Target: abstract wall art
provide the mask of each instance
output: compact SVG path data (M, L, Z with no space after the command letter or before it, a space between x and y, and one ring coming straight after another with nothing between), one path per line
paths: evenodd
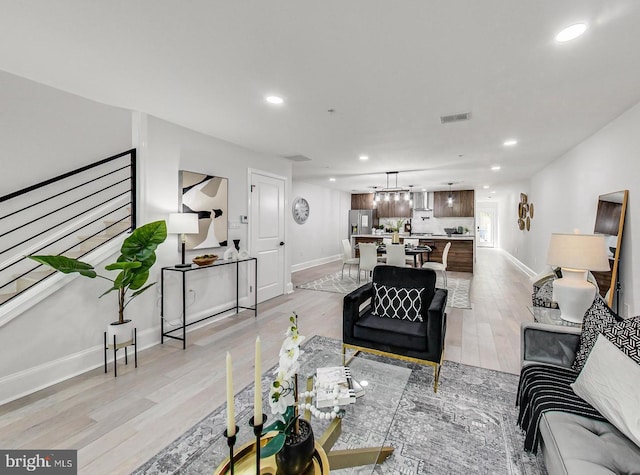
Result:
M186 234L186 250L214 248L227 246L228 234L228 179L206 174L181 170L179 174L181 209L183 213L198 213L199 230L198 234Z

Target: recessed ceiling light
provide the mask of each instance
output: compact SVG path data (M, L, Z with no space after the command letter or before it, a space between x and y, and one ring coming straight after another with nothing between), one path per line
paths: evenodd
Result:
M330 180L328 181L334 182L337 180L333 177L332 177L328 179Z
M268 96L264 99L268 102L272 104L279 105L284 103L284 101L282 97L276 96Z
M567 42L575 39L580 36L586 31L587 27L586 23L579 23L572 25L565 28L556 35L555 40L558 42Z
M426 188L421 188L423 189L420 191L425 192L428 190Z
M503 142L503 144L504 146L508 147L517 145L518 141L515 139L509 139Z
M496 192L496 190L493 190L490 192L495 194Z
M484 185L483 188L486 189L490 188L490 186L488 185Z
M492 166L491 169L493 171L497 171L501 169L501 167L497 165L496 166Z
M360 155L359 158L360 160L365 161L369 159L370 158L366 155Z

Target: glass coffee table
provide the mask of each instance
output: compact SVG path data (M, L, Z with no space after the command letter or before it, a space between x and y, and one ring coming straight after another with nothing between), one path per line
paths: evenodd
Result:
M548 324L562 326L579 327L583 324L568 321L561 318L561 312L559 309L534 306L529 306L528 309L533 316L535 322Z
M401 398L411 373L410 369L380 362L356 356L348 362L353 379L363 386L364 394L356 399L355 403L341 406L344 411L343 417L329 421L312 417L311 421L315 437L326 453L332 473L343 474L372 474L376 464L381 463L393 453L393 448L383 445L390 430ZM342 352L320 351L305 361L301 366L300 375L312 376L318 367L342 366Z
M317 459L305 474L316 475L327 473L325 459L331 474L373 474L377 463L381 463L393 453L393 447L384 446L410 375L410 369L356 356L348 362L351 372L352 378L364 387L364 394L356 399L355 403L342 406L341 417L331 420L310 417L301 411L303 418L310 420L315 437ZM342 366L342 350L332 350L319 349L301 357L301 367L298 374L300 392L305 391L305 382L309 383L318 367ZM238 415L237 424L245 429L238 434L237 454L242 456L241 468L234 473L255 473L255 443L246 427L252 412L248 410ZM228 453L220 439L213 448L209 449L212 453L208 460L215 462L218 467L214 473L219 474L228 473ZM270 468L264 466L260 468L262 474L273 473ZM270 407L266 399L262 404L268 413ZM267 425L273 422L273 417L270 413Z

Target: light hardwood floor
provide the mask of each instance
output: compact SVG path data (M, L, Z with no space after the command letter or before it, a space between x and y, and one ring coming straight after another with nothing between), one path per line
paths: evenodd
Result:
M139 353L139 367L120 365L118 379L97 369L0 407L0 448L77 449L81 474L127 474L146 461L223 402L225 397L224 355L230 350L234 358L234 383L236 391L251 383L253 374L253 347L256 335L261 336L263 353L263 370L275 364L289 315L295 310L298 314L301 333L308 336L317 334L340 339L342 330L342 294L296 289L293 293L273 299L260 305L257 319L248 311L189 333L187 351L181 350L181 342L170 341ZM456 362L514 373L519 371L520 322L533 319L526 308L530 303L531 285L527 276L514 266L500 250L479 249L471 289L472 309L449 309L445 358ZM294 286L338 270L342 264L336 262L292 274Z

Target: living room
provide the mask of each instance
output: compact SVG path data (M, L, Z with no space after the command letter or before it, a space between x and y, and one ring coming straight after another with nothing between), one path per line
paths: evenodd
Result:
M47 402L50 412L59 412L55 422L40 414L47 430L33 428L21 442L17 438L20 431L8 432L1 446L66 447L75 431L86 473L125 473L137 467L224 401L222 355L230 348L239 358L237 390L250 383L252 360L239 355L251 353L252 341L258 332L265 340L265 368L275 363L281 335L278 318L294 310L300 314L302 333L340 338L341 300L297 291L261 305L257 323L251 315L221 321L194 334L194 344L183 353L177 344L159 345L158 293L144 296L132 308L140 334L140 367L135 371L128 368L115 380L102 378L101 369L83 372L102 365L101 341L103 328L112 318L112 302L99 299L95 283L79 279L7 322L0 329L0 345L4 349L0 372L0 401L7 402L59 381L65 381L30 397ZM249 143L244 147L160 118L162 110L154 114L153 108L131 110L102 96L85 99L80 83L79 89L56 88L54 79L38 81L38 74L19 65L19 51L14 58L7 50L0 58L2 110L2 139L5 168L0 184L0 196L131 147L138 148L141 174L139 223L163 219L178 206L178 170L202 171L229 178L230 239L240 239L243 247L250 237L239 216L249 214L247 169L261 170L286 178L288 204L297 196L306 196L312 212L304 227L287 221L284 279L289 293L303 271L319 265L329 269L341 255L340 239L346 235L349 192L295 179L294 164L274 153L253 151ZM511 335L517 333L518 321L526 319L526 298L530 290L529 277L543 270L551 232L593 232L598 195L624 189L629 190L629 206L626 221L620 274L622 314L635 315L640 307L640 298L633 287L640 263L634 253L636 217L632 210L637 191L640 112L637 76L596 64L592 67L604 77L594 77L592 108L623 99L616 96L616 81L635 83L636 98L618 107L608 120L579 136L566 121L554 125L577 138L572 145L556 155L542 158L547 164L524 178L496 186L500 250L488 250L480 257L483 270L474 275L474 289L493 285L491 300L475 300L473 311L459 312L458 319L471 318L482 306L485 317L493 308L508 315ZM109 404L118 388L135 395L138 378L150 378L147 394L171 377L198 366L202 368L192 374L195 381L210 372L212 381L205 384L183 380L154 396L163 401L162 409L146 412L147 397L133 398L144 418L137 428L117 419ZM98 416L124 428L102 426L95 432L76 421L82 429L69 425L65 437L64 420L75 408L54 403L102 384L114 386L96 401L106 407ZM31 410L28 400L6 404L1 410L3 425L26 424ZM529 232L516 228L516 212L521 193L526 193L537 209ZM180 261L176 236L160 248L158 268ZM536 93L547 101L561 101L560 93L546 83ZM129 456L129 462L108 462L118 450ZM199 350L211 342L223 345L204 355ZM509 357L511 369L519 364L519 352L514 350ZM14 31L15 25L9 25L11 15L4 16L3 31ZM227 286L223 277L212 283L214 289ZM620 1L618 5L630 8L629 22L638 11ZM152 363L165 359L170 362L167 368ZM177 407L179 415L169 418L168 413ZM137 441L124 451L128 438ZM619 52L619 61L632 52ZM219 360L219 367L203 361ZM515 259L523 272L511 266ZM476 365L483 366L483 358L478 356ZM211 307L222 305L214 298ZM190 397L200 402L190 405Z

